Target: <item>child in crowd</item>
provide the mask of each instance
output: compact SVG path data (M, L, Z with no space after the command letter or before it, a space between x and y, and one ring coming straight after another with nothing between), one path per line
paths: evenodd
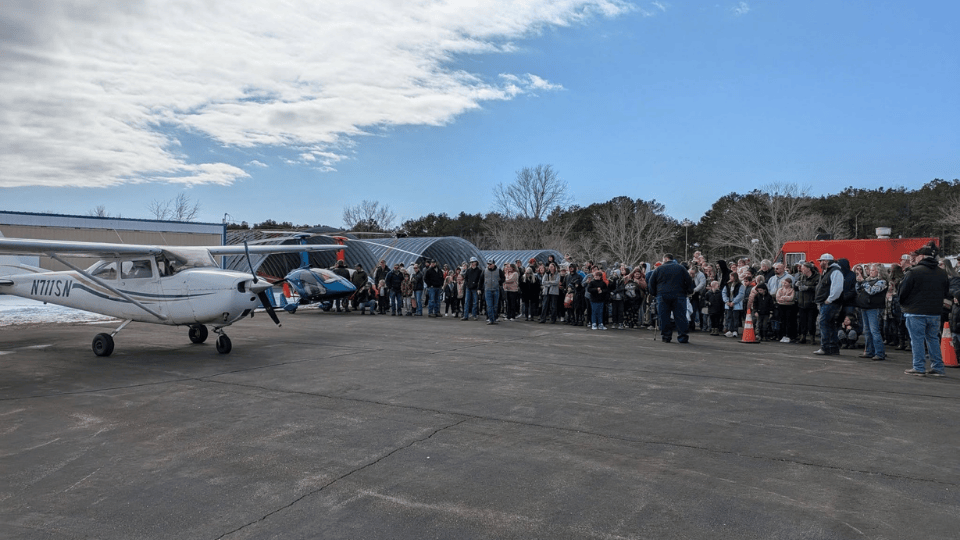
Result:
M767 285L762 282L754 287L755 295L753 301L753 310L752 314L755 322L756 334L757 341L770 340L772 335L769 329L769 323L773 313L774 301L773 296L769 293Z
M378 299L378 313L382 315L386 314L390 307L389 292L385 280L381 279L377 286L379 292Z
M705 300L710 323L711 330L710 335L719 336L722 325L722 319L724 311L724 304L719 281L712 281L705 296Z
M856 328L856 321L854 316L850 315L845 317L841 326L838 332L838 338L841 348L848 349L855 349L859 337Z

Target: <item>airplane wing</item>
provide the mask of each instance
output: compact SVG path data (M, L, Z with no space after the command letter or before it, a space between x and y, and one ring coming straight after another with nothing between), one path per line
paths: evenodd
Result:
M145 245L103 243L70 241L0 238L0 254L30 255L35 256L66 255L77 257L112 258L124 256L151 255L160 253L163 248L159 246Z
M104 259L121 257L158 254L165 250L173 250L177 248L200 249L207 249L212 256L231 255L244 255L246 251L244 245L214 246L166 246L104 243L70 241L0 238L0 254L9 254L38 256L67 255L73 257L91 257ZM314 244L298 245L257 245L248 247L250 254L295 253L345 249L348 246Z

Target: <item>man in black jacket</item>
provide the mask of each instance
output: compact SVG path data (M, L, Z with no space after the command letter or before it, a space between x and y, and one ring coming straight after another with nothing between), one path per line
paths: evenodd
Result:
M335 267L332 270L332 272L348 281L351 281L351 276L349 271L347 268L344 260L338 260ZM345 311L348 313L350 312L349 305L349 300L346 298L338 298L335 302L337 312Z
M389 291L390 301L391 315L395 317L398 313L403 316L403 306L401 288L403 281L403 275L399 263L393 265L393 270L386 275L385 282Z
M462 320L467 320L472 316L476 321L479 307L478 302L478 292L482 279L482 269L479 268L479 261L474 257L470 257L470 265L464 272L465 303L465 307Z
M350 279L352 283L356 288L358 293L368 282L368 276L364 270L361 263L356 263L355 270ZM356 292L353 297L353 305L354 309L358 309L359 298Z
M429 301L428 304L429 317L440 317L440 291L444 282L443 272L439 269L436 260L426 260L428 267L424 275L424 281L426 288Z
M944 365L942 359L938 335L941 315L945 299L949 298L949 280L944 269L939 267L936 258L938 249L932 242L912 253L914 265L906 274L899 287L899 300L910 336L913 359L913 367L905 371L906 374L921 376L930 375L940 377L944 376ZM931 357L931 369L926 371L925 360L926 353Z
M676 326L678 343L688 343L687 296L692 293L694 286L693 280L687 270L675 261L672 254L665 254L663 258L663 264L652 273L648 286L650 294L656 296L658 317L661 330L662 342L670 342L672 338L672 328L669 315L673 314L673 322Z

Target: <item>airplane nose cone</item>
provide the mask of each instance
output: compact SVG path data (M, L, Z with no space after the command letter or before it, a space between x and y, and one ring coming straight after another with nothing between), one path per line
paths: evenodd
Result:
M252 280L248 282L247 290L254 294L258 294L266 290L272 286L272 284L264 280L260 280L256 283L253 283Z

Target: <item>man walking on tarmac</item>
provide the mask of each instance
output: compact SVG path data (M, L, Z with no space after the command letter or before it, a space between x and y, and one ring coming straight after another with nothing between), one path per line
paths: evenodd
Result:
M673 332L670 319L671 313L677 329L677 337L678 343L688 343L687 296L693 292L694 283L688 271L674 260L673 255L668 253L663 256L663 264L654 270L648 283L648 289L650 294L656 297L658 318L661 330L662 341L667 343L671 341Z
M844 278L840 266L834 261L834 257L828 253L824 253L818 260L821 270L821 277L817 286L814 299L819 308L819 328L821 336L821 347L813 354L822 355L839 355L839 350L837 318L841 308L840 302L844 284Z

